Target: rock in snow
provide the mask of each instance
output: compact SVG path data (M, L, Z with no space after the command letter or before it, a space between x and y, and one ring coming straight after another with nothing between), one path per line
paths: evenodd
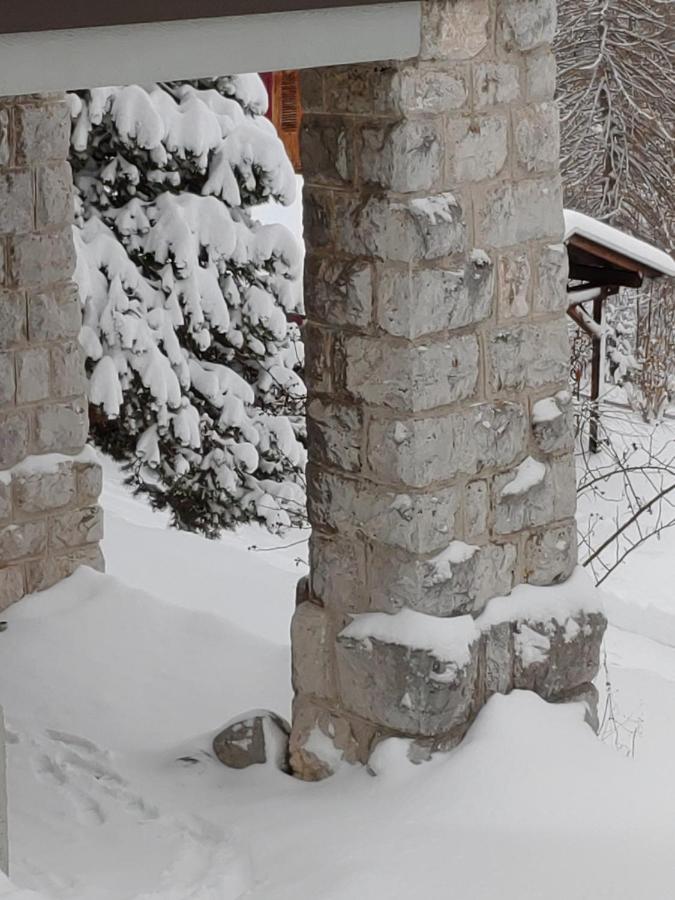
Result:
M225 765L231 768L241 769L256 764L269 764L283 771L287 771L288 743L291 728L284 719L272 712L265 710L252 710L232 720L214 738L213 749L218 759Z

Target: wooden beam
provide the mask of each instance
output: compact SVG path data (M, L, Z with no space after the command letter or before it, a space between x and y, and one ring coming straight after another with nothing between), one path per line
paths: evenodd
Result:
M574 262L570 259L569 278L587 282L594 286L609 286L639 288L642 284L643 279L641 273L610 266L591 266Z
M659 277L663 274L655 270L624 255L579 235L573 234L568 241L568 246L573 246L585 251L602 260L612 264L620 268L634 272L647 274L651 277Z

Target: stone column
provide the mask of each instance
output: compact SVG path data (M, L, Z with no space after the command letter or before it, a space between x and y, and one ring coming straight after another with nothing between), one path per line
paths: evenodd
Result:
M5 733L2 707L0 707L0 871L8 873L9 867L8 830L7 815L6 769Z
M44 589L72 572L81 562L101 568L102 560L98 544L102 534L102 516L97 504L101 483L100 467L85 449L88 427L84 364L78 341L81 315L78 297L72 279L75 261L72 231L73 199L68 153L70 128L69 108L62 95L0 99L0 611L29 591Z
M576 566L575 487L570 409L561 185L558 170L558 113L553 98L556 64L549 48L555 27L555 0L426 0L423 12L420 56L409 61L313 70L303 74L304 121L302 143L305 189L308 422L310 466L307 477L312 530L310 579L301 584L292 628L294 704L291 763L298 776L311 779L327 776L341 760L366 762L374 745L386 735L409 736L420 754L457 743L488 695L531 686L551 700L589 693L605 620L580 609L573 622L547 614L501 623L499 614L480 618L490 598L508 595L518 584L547 585L567 580Z

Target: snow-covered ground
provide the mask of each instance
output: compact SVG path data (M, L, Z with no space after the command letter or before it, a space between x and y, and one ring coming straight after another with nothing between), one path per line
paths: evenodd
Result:
M423 896L475 900L667 900L675 895L675 766L675 638L675 529L637 551L607 585L639 626L646 597L662 618L661 641L612 627L605 642L617 725L600 742L583 722L580 706L554 707L525 692L491 699L459 750L416 767L407 762L400 742L385 743L374 762L378 777L351 768L320 784L303 784L264 766L238 772L225 769L209 752L212 734L233 715L250 708L269 707L288 717L291 701L288 632L296 579L305 572L303 532L279 540L252 528L214 542L165 529L165 520L129 496L109 466L105 486L107 576L84 570L50 591L25 599L7 612L8 629L0 634L0 693L8 722L12 885L0 877L0 896L5 900L69 900L410 900Z

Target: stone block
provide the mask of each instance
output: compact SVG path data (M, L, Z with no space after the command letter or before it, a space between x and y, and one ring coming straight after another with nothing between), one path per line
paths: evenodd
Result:
M306 698L295 698L293 706L293 724L289 747L291 768L296 777L306 781L319 781L333 774L344 764L366 763L377 731L375 726L346 715L341 711L339 716Z
M16 391L17 404L28 403L46 399L50 393L50 364L49 349L42 347L18 351L16 355L16 376L17 380Z
M29 427L27 414L23 409L0 415L0 470L9 468L24 458L28 454L29 440Z
M528 51L540 46L552 43L555 33L557 22L557 9L555 0L501 0L500 7L500 23L502 34L502 39L507 49L512 47L522 51Z
M74 499L76 495L76 478L73 464L68 462L62 462L52 469L42 471L38 469L24 472L20 470L13 477L13 486L14 502L16 510L24 515L49 511L69 505Z
M23 567L19 566L4 566L0 568L0 613L24 596L25 592Z
M427 197L411 199L372 195L365 202L360 198L337 194L335 200L335 245L350 254L403 262L440 259L464 250L466 239L466 227L464 211L460 199L453 194L445 193Z
M467 483L464 499L464 517L465 535L468 541L473 541L481 538L487 531L490 506L490 499L488 485L485 480L478 480Z
M98 462L76 462L75 469L77 481L77 491L78 503L81 505L90 505L96 503L102 490L102 470Z
M33 184L32 173L27 170L6 172L0 174L0 234L21 234L31 231L33 227Z
M556 84L556 63L554 53L549 48L543 48L535 53L528 54L524 57L525 69L525 83L526 97L528 101L546 101L554 99Z
M324 96L323 73L320 69L301 69L299 73L303 112L323 112L325 109Z
M536 585L551 585L565 581L572 573L577 563L577 538L576 523L572 521L559 526L534 533L528 537L525 547L525 579L528 583Z
M536 312L565 312L569 302L567 294L568 266L567 250L564 244L546 245L540 249L536 257L537 287L535 291L534 305Z
M0 292L0 349L9 349L24 343L26 339L26 300L20 293Z
M68 155L71 127L69 106L65 100L60 102L51 102L44 104L34 104L27 102L19 102L15 108L16 146L16 161L19 165L43 162L47 160L65 160Z
M528 426L525 410L521 404L497 402L492 404L475 404L464 411L407 421L372 418L368 432L368 463L379 480L402 482L413 487L423 487L438 481L447 481L461 474L473 475L485 469L508 466L521 457L527 444Z
M307 409L307 426L309 443L314 449L314 460L334 465L347 471L359 472L361 468L362 422L362 414L357 407L322 401L317 398L309 402Z
M325 699L334 698L336 691L333 652L335 637L335 630L325 609L311 602L304 602L297 606L293 616L291 625L292 681L295 694L311 695Z
M493 505L495 513L494 529L497 534L511 534L527 528L547 525L557 520L572 517L576 507L576 478L572 456L564 456L544 464L528 458L512 471L496 476L493 482Z
M502 114L476 116L450 120L447 135L449 180L453 185L468 181L478 181L495 178L504 168L508 155L508 122L506 116Z
M484 680L485 699L497 693L507 694L513 689L514 673L514 654L515 654L512 625L508 621L491 626L484 634L484 651L485 657Z
M348 612L363 612L367 607L366 572L366 544L358 538L351 539L337 535L329 539L322 535L317 531L313 531L310 540L310 570L311 592L325 607Z
M454 540L440 553L425 559L374 544L369 550L370 609L382 612L394 612L403 607L433 616L446 617L469 614L477 616L490 598L509 593L514 583L517 552L514 545L485 544L480 546L473 546Z
M303 116L300 138L304 177L313 184L337 185L342 186L353 182L355 173L354 135L346 119L338 117L308 113Z
M371 320L372 298L372 272L369 264L359 260L335 260L312 256L306 261L305 274L305 300L308 315L311 319L337 326L353 326L361 328L367 327Z
M510 253L500 255L499 260L498 303L500 320L506 320L526 317L530 310L530 295L531 273L528 256L525 251L514 251Z
M9 165L10 161L11 147L10 124L10 111L7 107L0 109L0 166L5 167Z
M383 268L380 273L378 288L378 323L388 334L413 340L423 335L445 330L454 330L483 320L491 315L494 289L493 267L489 257L479 251L474 251L467 262L459 269L405 269Z
M527 174L557 171L560 154L560 134L558 108L555 102L550 101L536 105L529 105L513 111L513 124L516 153L516 163L522 172Z
M597 674L600 655L600 648L607 623L602 613L580 613L561 622L550 620L543 622L524 621L516 624L514 631L514 689L533 690L546 700L566 699L574 689L591 682Z
M0 407L5 406L14 405L16 397L14 354L9 352L0 352Z
M35 206L35 213L36 225L38 229L69 225L73 223L74 211L74 201L72 176L70 166L67 161L37 168L35 178L36 191Z
M348 711L384 728L413 736L436 736L466 724L472 716L478 667L479 640L469 646L466 661L448 660L427 649L420 649L400 643L388 642L371 637L362 640L350 637L346 629L337 637L336 654L341 701ZM464 617L447 622L461 623Z
M305 354L304 376L310 395L317 393L331 393L333 380L332 372L333 360L333 333L311 322L306 322L303 328L303 339Z
M57 343L51 348L52 392L55 397L63 398L74 395L82 395L86 390L87 385L84 364L84 355L77 341L64 342Z
M13 284L20 285L36 285L46 282L64 281L70 278L75 269L75 253L71 227L59 231L43 234L14 235L9 239L8 262L8 272Z
M70 551L58 556L47 556L40 559L30 560L25 564L26 584L26 591L31 592L44 590L68 577L81 566L84 565L100 571L104 571L104 561L102 553L98 546L89 546Z
M360 178L362 182L399 192L433 191L441 186L444 163L445 146L442 119L404 119L395 123L373 121L359 129L357 143Z
M519 392L529 388L539 388L545 385L563 382L568 378L570 362L569 336L566 321L562 318L547 323L514 325L507 329L498 329L488 335L487 346L490 382L494 391L510 390Z
M476 197L475 212L475 223L477 239L482 246L498 248L511 246L546 237L561 238L563 231L562 200L561 186L558 177L538 180L528 180L514 183L507 181L486 188Z
M454 60L466 60L477 56L489 43L490 10L488 0L434 0L423 4L423 16L421 33L422 39L420 54L421 59Z
M380 112L410 112L445 113L449 110L458 110L464 108L469 102L470 84L467 69L462 65L440 69L422 69L412 65L397 71L390 83L390 88L386 93L387 104ZM376 110L378 105L376 97Z
M46 551L48 535L46 522L41 521L7 525L0 529L0 559L4 563L15 561L28 557L42 554Z
M353 65L331 67L327 70L324 82L325 108L333 113L365 114L373 111L374 95L374 87L377 80L372 66L366 65Z
M58 513L60 514L52 520L51 535L51 544L54 552L59 553L63 550L81 547L86 544L93 544L103 539L103 512L98 506Z
M542 399L532 405L532 429L535 442L543 453L558 453L564 451L571 451L574 447L574 411L571 394L567 391L560 391L555 396Z
M497 105L513 103L520 98L520 76L518 63L487 61L473 64L473 73L474 106L479 109Z
M12 481L11 476L0 478L0 522L5 522L11 517L12 511L12 502L11 497Z
M35 412L35 428L34 432L35 452L39 453L58 452L66 453L79 451L83 448L86 442L88 430L88 419L86 403L82 400L75 400L67 403L54 404L38 407Z
M344 341L345 375L345 387L350 394L368 404L412 412L425 410L466 399L474 394L479 378L479 348L475 335L462 335L421 346L406 344L392 344L381 339L358 336L346 337Z
M307 179L303 186L303 237L307 250L308 260L312 250L326 247L331 243L334 217L332 193L328 189L312 186Z
M257 710L237 716L213 739L213 750L219 761L230 768L243 769L253 765L272 765L282 771L288 771L288 742L290 727L286 721L274 713L268 711Z
M430 553L443 549L454 536L455 518L461 503L461 491L456 486L425 493L402 494L384 490L381 486L346 478L320 470L311 470L308 474L308 506L310 522L315 526L327 531L343 532L354 537L360 536L418 553Z

